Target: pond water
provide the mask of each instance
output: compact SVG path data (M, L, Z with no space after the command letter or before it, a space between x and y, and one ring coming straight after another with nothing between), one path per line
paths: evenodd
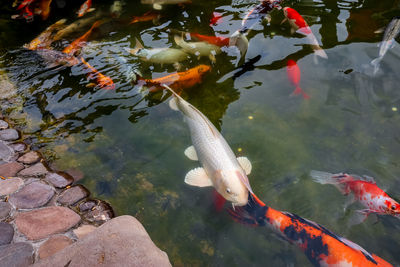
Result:
M134 16L139 16L152 9L150 5L143 5L138 1L126 1L119 18L108 21L95 30L82 50L82 57L102 73L112 78L116 86L115 91L88 87L87 69L82 63L70 67L49 65L45 53L22 48L47 27L61 18L67 18L69 23L74 22L80 3L71 3L62 9L56 0L49 18L44 22L38 17L29 25L23 20L11 20L10 16L16 12L7 4L2 5L0 45L0 73L6 73L18 89L16 101L2 102L2 109L24 127L24 132L31 134L33 143L61 170L78 169L85 174L80 182L89 188L93 196L109 201L118 215L129 214L141 220L156 244L167 253L174 266L306 266L311 265L302 252L264 228L247 227L232 220L226 211L216 212L213 206L213 189L192 187L184 183L185 173L199 165L184 156L183 152L191 143L188 129L180 113L171 110L161 93L145 97L138 87L131 84L129 74L133 69L146 78L157 78L176 71L174 66L143 62L128 53L125 48L134 48L136 37L147 47L177 47L167 30L172 29L209 35L228 36L238 29L246 13L257 4L256 0L225 0L203 1L193 0L193 4L164 6L158 22L126 23ZM362 224L349 226L348 221L360 205L354 204L344 211L345 198L334 186L317 184L308 176L311 170L352 173L373 176L379 186L395 199L400 199L400 87L400 46L397 41L383 58L378 74L372 76L370 61L377 57L383 34L376 31L387 26L393 17L400 14L400 0L360 1L305 0L285 2L281 5L293 7L303 16L329 57L315 62L313 52L301 35L292 34L281 10L273 10L270 22L256 23L248 35L249 45L247 53L241 60L235 47L224 47L214 63L206 57L192 57L180 67L184 70L202 64L211 65L212 69L199 84L183 92L182 96L207 116L221 132L235 153L249 158L253 166L249 179L255 194L271 207L292 212L321 224L396 265L400 265L400 220L389 216L370 217ZM287 76L286 65L289 59L296 60L301 72L300 86L309 95L309 99L291 95L294 89ZM88 25L51 45L59 51L88 30ZM112 1L92 1L96 10L108 11ZM213 11L223 15L216 25L209 26Z

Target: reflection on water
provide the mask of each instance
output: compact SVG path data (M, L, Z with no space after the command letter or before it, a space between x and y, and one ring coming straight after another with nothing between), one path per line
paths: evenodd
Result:
M168 34L170 29L227 37L241 27L241 22L247 11L257 5L257 1L194 1L192 5L164 7L158 22L147 21L130 25L125 23L149 10L150 6L127 1L120 18L107 21L92 34L80 55L97 70L113 79L117 89L109 91L87 85L94 81L88 78L88 69L81 63L71 66L54 64L61 50L89 29L88 25L52 44L53 52L28 50L21 48L52 23L66 16L69 24L76 20L72 4L63 8L55 6L48 22L36 21L31 24L9 20L12 9L5 8L0 23L1 73L5 72L16 85L23 105L17 106L18 101L2 101L2 107L15 118L20 118L21 108L25 113L25 131L34 135L34 143L48 145L43 152L54 160L54 164L64 169L77 168L85 173L84 183L95 195L111 202L117 213L134 215L145 225L156 244L168 253L173 265L264 265L267 261L272 266L294 265L299 266L310 264L302 253L268 232L236 224L225 212L215 213L211 190L191 187L183 183L184 174L198 164L185 159L183 152L190 144L188 129L178 113L172 112L164 101L168 96L163 92L147 95L131 84L132 73L137 72L146 78L157 78L176 71L174 66L142 62L127 52L125 48L133 48L137 37L147 48L176 47L172 35ZM369 76L369 62L378 56L377 46L383 35L374 32L389 23L393 16L400 13L400 1L322 1L285 2L302 14L330 58L315 65L311 49L300 34L291 35L288 23L280 24L284 17L281 10L271 11L272 20L256 23L248 34L249 48L243 59L234 47L223 47L214 64L206 57L199 59L195 56L182 64L182 71L204 63L212 66L211 72L204 76L202 83L184 91L182 96L204 113L220 130L237 155L247 156L253 163L253 171L249 178L255 193L271 207L292 212L320 223L394 264L400 264L398 250L400 224L397 219L379 215L378 223L371 219L358 226L348 227L347 222L358 205L343 212L345 198L334 188L313 183L308 173L313 169L335 172L343 171L374 176L378 183L395 198L399 198L400 183L396 180L400 175L398 160L400 151L400 92L397 85L399 76L400 46L398 42L389 50L381 64L381 74ZM296 60L301 70L300 86L312 97L308 100L289 96L293 90L285 70L288 59ZM223 14L217 25L208 26L213 11ZM112 1L102 1L96 9L106 12Z

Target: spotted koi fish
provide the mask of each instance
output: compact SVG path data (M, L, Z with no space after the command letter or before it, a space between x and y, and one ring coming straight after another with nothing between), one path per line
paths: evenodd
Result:
M90 76L95 76L96 78L97 84L100 88L108 90L112 90L115 89L115 85L111 78L107 76L104 75L97 70L93 67L81 57L80 60L88 67L91 72Z
M343 174L344 173L334 174L318 171L311 171L310 175L312 176L313 180L322 184L333 184L339 189L342 194L347 195L353 192L353 197L349 203L356 201L358 201L367 208L363 210L359 210L361 222L366 219L369 214L374 213L384 215L400 216L400 204L388 195L380 188L376 184L372 177L359 177L355 175Z
M77 13L78 17L81 17L87 13L91 7L92 3L92 0L86 0L80 7Z
M333 233L324 227L316 223L291 213L278 211L267 206L253 194L250 193L248 203L246 206L228 210L231 216L238 222L255 226L268 226L289 242L296 245L303 251L310 262L315 266L358 266L362 267L391 266L392 265L376 255L368 253L366 250L351 241L337 235Z

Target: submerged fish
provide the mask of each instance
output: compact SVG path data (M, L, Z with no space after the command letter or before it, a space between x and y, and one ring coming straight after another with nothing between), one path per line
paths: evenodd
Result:
M310 262L315 266L333 267L348 266L368 267L387 266L392 266L392 265L376 255L368 252L360 246L345 238L337 235L315 222L303 218L292 213L279 211L267 206L253 194L249 194L248 204L246 206L237 208L235 210L229 209L228 211L235 220L241 223L256 226L267 226L290 243L295 245L303 251Z
M204 114L187 102L170 88L165 86L174 95L170 102L170 107L174 110L179 110L184 114L185 120L189 127L193 145L185 150L185 154L189 159L199 161L202 167L195 168L187 173L185 177L185 183L193 186L204 187L213 186L219 194L227 200L232 202L233 207L246 205L248 200L248 195L251 190L247 176L251 171L251 163L247 158L243 157L237 158L221 134L207 118Z
M176 92L180 93L184 89L192 87L197 84L201 83L202 78L205 74L211 70L211 67L207 65L200 65L186 71L174 73L169 75L154 79L143 79L142 77L138 76L136 83L140 85L140 86L144 86L152 93L160 91L164 89L163 85L167 85L173 88Z
M34 2L36 0L23 0L21 4L17 7L17 10L23 9L24 7L28 6Z
M288 20L292 28L292 33L296 32L300 34L305 35L307 39L311 45L314 51L315 55L327 59L328 57L324 50L320 47L318 42L316 38L312 32L310 27L308 25L304 19L297 11L292 8L288 7L283 8L283 9L286 19L283 21Z
M190 3L193 1L189 0L141 0L141 3L144 4L152 4L154 9L159 10L163 9L162 8L162 5L171 4L179 4Z
M225 46L229 46L230 42L230 38L228 37L212 36L199 34L197 33L189 33L190 37L191 37L199 41L203 41L221 47Z
M104 75L97 70L93 67L81 57L81 61L89 68L91 72L90 76L95 76L97 84L100 88L108 90L112 90L115 89L115 85L111 78L107 76Z
M189 59L189 55L185 52L180 49L170 48L154 48L150 49L144 48L138 39L136 39L136 43L135 48L131 49L127 49L129 52L144 61L161 64L175 64L182 61Z
M64 27L64 23L66 22L66 19L61 19L48 27L34 39L28 44L26 44L22 47L32 50L47 48L49 48L53 40L52 36L56 30L58 30Z
M396 16L398 17L393 18L385 30L382 42L380 43L379 56L375 59L371 61L371 63L374 68L374 74L378 73L379 67L380 61L381 61L389 49L393 47L394 43L394 39L399 35L400 31L400 16Z
M88 31L83 35L75 40L69 45L65 48L63 49L63 53L65 53L70 55L74 55L78 53L84 44L87 40L89 36L95 28L101 25L103 23L100 21L96 21Z
M39 5L40 15L42 19L42 20L46 20L48 17L50 13L50 5L52 1L53 0L41 0Z
M175 34L174 39L177 45L181 47L184 51L194 55L199 56L197 57L205 56L209 57L212 62L216 62L215 54L216 55L220 53L221 53L221 48L217 46L209 43L207 42L185 42L182 37L181 37Z
M292 84L296 87L292 94L295 95L303 94L303 98L308 99L310 96L305 93L300 87L299 85L300 81L300 69L297 64L294 60L288 60L287 65L287 74L289 79Z
M270 20L270 18L269 13L276 8L281 10L280 2L282 1L261 1L261 3L256 6L249 11L245 16L241 23L242 25L241 29L239 29L239 32L243 34L248 32L255 24L260 22L265 19Z
M383 190L378 187L372 177L364 178L353 175L345 174L341 173L337 174L333 174L319 171L311 171L310 175L311 175L314 181L323 184L332 184L336 186L342 194L346 195L353 193L352 197L347 204L349 204L357 200L366 207L366 209L358 211L358 216L356 217L357 223L364 221L370 213L391 215L396 216L400 216L400 204L386 194Z
M86 18L82 18L70 24L57 32L54 36L54 41L60 40L62 38L78 31L81 31L81 29L93 23L101 17L101 13L98 12L95 16L90 17ZM107 20L103 19L103 22Z
M210 20L210 24L209 25L211 26L216 25L222 20L223 16L223 15L217 12L213 12L212 17Z
M78 17L81 17L86 14L86 13L91 11L95 9L91 9L92 1L93 0L86 0L80 7L77 13Z
M143 22L152 20L153 22L159 19L160 18L160 14L153 11L149 11L140 16L134 16L130 22L129 24L131 24L139 22Z

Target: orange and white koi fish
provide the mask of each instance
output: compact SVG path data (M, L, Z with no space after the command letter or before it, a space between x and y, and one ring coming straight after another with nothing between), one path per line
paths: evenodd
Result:
M134 16L130 22L129 24L131 24L139 22L144 22L152 20L153 22L157 21L160 17L160 14L151 10L152 11L149 11L140 16Z
M145 79L139 76L137 82L140 86L144 86L148 88L149 92L154 93L165 89L163 85L167 85L171 87L174 91L180 93L184 89L192 87L197 84L201 83L202 77L212 69L209 65L199 65L183 72L179 72L175 73L169 75L154 79Z
M25 44L23 47L27 49L32 50L42 49L49 48L51 44L54 40L52 38L53 33L57 30L61 29L66 21L66 19L62 19L46 28L41 34L34 39L28 44Z
M104 75L97 70L93 67L81 57L81 61L90 69L92 73L89 75L92 76L92 75L96 77L96 81L98 86L103 89L110 90L111 90L115 89L115 85L111 78L107 76Z
M345 238L337 235L333 233L324 227L316 223L291 213L279 211L267 206L253 194L250 193L248 203L246 206L228 210L231 216L238 222L255 226L267 226L277 233L289 242L297 246L303 251L310 262L315 266L337 267L338 266L356 266L361 267L394 266L374 254L371 254L360 246Z
M204 41L217 46L221 47L225 46L229 46L230 42L230 38L226 37L212 36L204 35L196 33L189 33L191 37L196 39L200 41Z
M400 215L400 204L388 195L380 188L376 184L372 177L361 177L354 175L345 174L345 173L334 174L318 171L311 171L310 175L311 175L314 181L323 184L333 184L339 189L342 194L347 195L353 192L353 197L348 204L358 200L366 209L358 211L361 215L361 222L366 219L369 214L374 213L384 215L392 215L396 217Z
M84 15L88 12L90 11L92 3L92 0L86 0L80 7L77 13L78 15L78 17L82 17Z
M306 37L310 43L316 55L323 58L328 58L328 57L324 50L320 47L318 42L316 38L312 32L310 28L304 19L297 11L292 8L288 7L286 7L282 9L286 18L283 22L286 20L288 20L292 28L292 33L295 32L299 33L306 36Z
M63 53L69 54L70 55L74 55L78 52L79 52L82 47L83 47L89 36L92 33L93 29L94 29L102 24L102 21L96 21L88 31L80 37L75 40L69 45L65 48L63 49Z
M287 63L287 74L289 79L292 84L296 87L292 94L295 95L297 95L302 94L304 99L307 99L311 97L305 93L300 87L299 85L300 81L300 69L295 61L290 59Z

